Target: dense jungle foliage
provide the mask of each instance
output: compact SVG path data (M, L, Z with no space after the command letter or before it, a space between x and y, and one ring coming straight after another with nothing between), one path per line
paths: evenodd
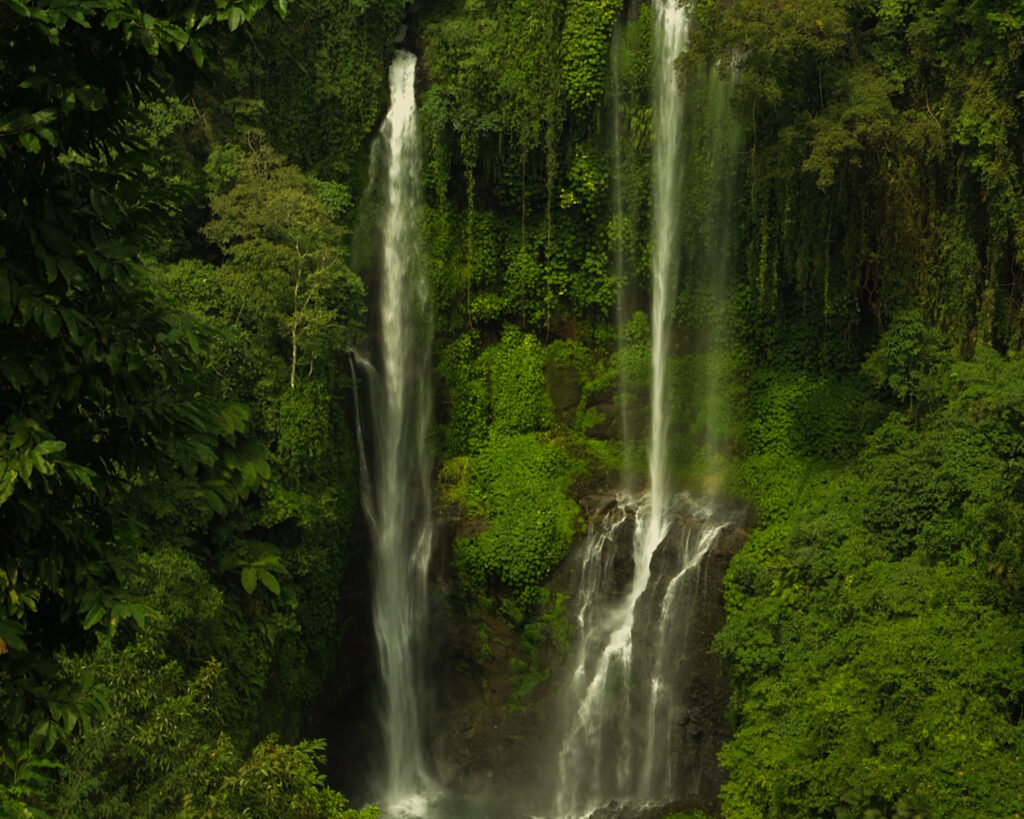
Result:
M544 671L539 644L566 649L565 600L545 586L582 528L586 494L644 480L649 372L652 14L648 4L598 0L239 0L152 2L0 0L0 815L22 816L168 816L369 817L323 783L323 715L373 674L366 646L365 535L361 535L349 349L366 343L375 279L372 139L387 109L387 70L398 34L419 57L419 120L424 152L423 252L430 272L435 318L437 509L454 524L452 611L480 628L478 677L487 665L487 618L503 617L524 639L508 673L520 684L505 707L525 708ZM676 61L686 91L679 293L674 312L672 455L676 486L740 496L756 509L760 522L727 576L728 623L716 642L732 668L734 739L723 749L725 817L1008 817L1024 809L1021 715L1024 709L1024 280L1024 7L994 0L694 0L689 50Z

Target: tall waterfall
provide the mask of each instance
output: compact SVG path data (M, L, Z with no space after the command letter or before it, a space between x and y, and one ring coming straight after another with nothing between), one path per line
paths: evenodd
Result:
M651 436L649 446L649 467L651 511L647 534L651 551L664 535L665 519L669 495L667 454L669 403L667 372L671 318L676 293L680 239L678 227L681 186L680 135L683 122L683 96L676 77L675 60L688 42L689 8L685 0L655 0L655 82L654 93L653 238L651 329L652 341Z
M426 277L419 260L417 218L420 202L420 156L414 92L416 57L399 50L390 69L391 105L381 132L387 174L380 289L380 370L370 372L374 467L364 471L363 501L374 539L373 582L373 615L383 693L381 719L386 758L383 793L376 799L398 815L417 812L417 804L430 783L424 757L423 658L427 621L427 575L433 536L430 502L430 460L426 439L431 410L430 377L431 320Z
M685 784L676 781L676 724L680 721L682 664L687 661L688 609L697 601L698 565L728 524L686 498L673 499L669 486L668 433L670 401L668 387L669 336L680 265L679 209L682 191L681 134L685 100L676 78L675 59L687 44L689 6L676 0L655 0L655 48L653 206L651 430L648 448L650 490L639 498L621 492L613 509L592 526L582 550L577 619L579 640L565 701L569 717L559 759L557 814L564 817L583 817L609 803L640 805L669 801Z

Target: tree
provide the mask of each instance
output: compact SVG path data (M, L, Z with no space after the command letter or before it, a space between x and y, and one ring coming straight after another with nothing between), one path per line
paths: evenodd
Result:
M0 254L0 531L0 720L6 740L27 733L50 744L104 711L102 702L66 679L52 658L60 651L85 645L85 632L98 627L112 633L120 623L143 622L145 611L125 588L145 533L138 506L140 491L163 476L188 475L195 479L194 502L221 511L232 505L258 480L260 454L227 452L248 418L244 408L220 401L204 390L204 374L195 354L202 342L187 316L176 315L140 284L139 249L150 243L173 212L173 196L146 184L148 154L136 135L140 102L162 97L169 87L191 84L223 28L234 30L258 11L267 0L245 0L230 4L190 0L153 7L107 0L55 4L0 0L0 90L0 212L5 222ZM284 14L286 0L273 0L277 12Z
M283 157L268 148L258 147L245 158L236 184L227 192L213 198L211 205L214 217L203 232L220 246L229 259L223 270L223 285L240 320L267 335L283 334L290 348L290 387L295 388L298 359L308 357L308 373L312 375L315 360L350 343L359 327L363 306L361 281L342 261L343 230L332 221L329 205L319 197L312 181L293 165L285 166Z

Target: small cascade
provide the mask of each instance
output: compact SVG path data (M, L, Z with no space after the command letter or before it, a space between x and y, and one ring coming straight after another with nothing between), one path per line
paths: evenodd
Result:
M576 623L578 632L575 666L564 693L570 717L559 758L559 779L556 816L584 817L600 807L614 803L637 806L667 802L686 786L676 780L677 758L675 729L685 708L686 663L691 657L689 626L694 620L692 609L699 599L701 561L722 534L732 530L731 523L684 496L677 497L665 516L666 536L651 547L652 504L649 492L637 497L621 492L613 509L592 525L580 552Z
M373 537L373 617L382 687L381 721L386 767L376 800L396 815L421 815L431 786L424 754L424 717L425 687L423 671L428 615L427 576L433 537L430 485L431 460L427 445L427 430L431 415L430 372L431 322L426 276L419 263L417 218L420 201L420 157L414 91L416 59L412 53L398 51L390 70L391 106L380 134L387 174L380 283L380 357L379 370L362 361L370 388L372 458L364 458L363 502Z

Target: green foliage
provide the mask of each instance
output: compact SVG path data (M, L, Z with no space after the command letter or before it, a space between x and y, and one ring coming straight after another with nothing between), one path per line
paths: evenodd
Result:
M518 603L510 599L503 600L501 612L507 620L520 627L521 635L518 654L510 658L508 671L513 688L506 706L511 711L523 710L530 705L530 696L536 688L550 677L551 668L546 665L540 654L548 645L563 658L569 651L571 639L575 633L575 626L570 622L566 608L567 596L540 587L532 597L537 614L533 620L525 621L526 615Z
M182 306L194 314L200 314L207 311L218 314L224 313L229 310L227 298L221 283L221 277L218 270L214 266L195 259L183 259L156 271L157 286L167 294L171 302Z
M543 350L536 337L509 326L504 331L499 342L477 354L478 336L474 333L467 333L458 338L440 354L439 370L448 387L449 421L447 432L448 451L453 455L481 450L491 432L507 435L547 428L553 423L553 410L545 387Z
M209 368L218 374L221 393L246 403L253 411L253 430L270 452L270 469L260 475L262 486L227 524L210 529L198 525L189 534L213 554L219 582L237 599L231 617L237 640L223 654L239 694L228 713L236 738L245 745L269 730L293 735L300 729L304 706L316 698L324 677L334 669L333 653L343 633L337 626L343 574L349 559L343 547L357 499L355 451L342 412L351 403L337 394L347 383L344 348L357 332L362 311L361 284L341 261L343 230L332 222L324 188L265 147L244 155L235 169L234 184L213 198L214 220L207 226L211 235L226 245L230 260L219 269L185 260L167 268L157 281L209 328L215 341L208 353ZM172 503L164 515L168 538L178 537ZM267 257L281 264L275 271L263 265ZM345 192L326 186L339 203Z
M622 377L624 390L630 392L649 387L651 367L650 336L650 327L647 315L638 311L631 316L623 330L623 343L616 355L617 368Z
M233 54L218 77L229 95L256 103L247 125L269 136L271 142L294 162L327 180L341 184L354 177L361 188L365 172L365 148L368 137L377 128L387 108L387 67L393 54L395 36L406 12L405 0L364 0L341 3L330 0L313 0L293 5L284 27L271 20L257 20L252 30L253 47ZM213 105L222 105L223 87Z
M478 336L471 332L458 337L441 352L437 368L447 387L448 422L446 426L446 449L449 454L461 454L479 450L486 439L486 429L489 417L489 398L486 380L476 363Z
M219 29L235 29L263 4L257 1L224 8L180 3L151 14L131 5L64 4L61 8L9 2L0 6L0 16L9 44L0 63L0 84L9 89L0 117L0 205L6 229L0 255L0 336L5 352L0 370L0 403L7 412L0 422L0 528L5 532L0 610L5 651L0 683L4 687L4 736L31 736L51 747L102 713L104 704L66 678L52 659L60 651L79 651L92 643L91 635L143 622L145 613L126 587L147 537L144 507L162 485L188 480L191 489L180 500L182 516L224 514L249 495L265 465L266 451L242 437L250 416L244 407L220 399L211 388L198 356L205 338L188 316L169 308L145 287L137 249L159 239L164 222L177 212L173 194L154 180L150 158L140 147L145 134L171 131L182 118L180 105L158 105L166 83L190 81Z
M567 655L570 648L570 642L576 631L576 627L570 620L567 607L568 596L545 589L540 592L538 601L541 611L537 619L538 627L545 638L561 656Z
M539 654L545 640L543 633L534 623L523 627L523 635L520 645L520 651L524 657L513 657L510 661L510 671L512 683L516 686L510 697L509 709L518 710L523 708L527 699L534 689L550 676L550 669L540 667Z
M3 766L0 778L0 808L5 816L28 819L48 816L40 805L45 804L45 794L52 785L52 773L61 768L60 764L34 750L31 744L12 742L0 751L0 760Z
M98 146L98 140L114 140L125 147L127 134L116 127L135 117L137 93L149 98L156 96L159 69L186 78L205 61L207 51L214 43L212 24L234 30L249 20L265 5L265 0L252 0L226 7L200 2L179 2L161 9L160 16L144 13L137 6L109 3L70 3L56 9L42 4L5 0L2 11L5 28L13 37L8 59L3 62L4 86L13 90L0 124L0 156L6 161L38 167L53 161L58 151L73 150L88 154ZM283 17L287 6L286 0L275 0L274 7ZM102 65L109 73L90 71L90 63ZM36 65L40 54L48 54L45 66ZM187 48L188 60L178 55Z
M207 193L212 196L222 194L236 182L240 172L245 163L245 152L239 145L232 143L213 146L203 168L203 173L207 181L208 188Z
M571 0L567 4L565 23L562 33L562 69L568 100L573 109L582 109L600 101L604 97L605 66L612 27L622 7L621 0L606 0L596 3L579 0Z
M514 434L544 428L551 423L551 406L545 387L543 372L543 352L536 338L510 327L505 330L499 343L488 348L477 361L489 374L491 414L490 430L497 434Z
M331 417L329 403L332 399L324 382L309 380L297 388L283 393L275 410L274 426L277 436L275 451L287 474L299 476L312 471L317 463L317 457L324 441L329 439Z
M464 216L453 215L448 208L428 208L426 221L431 250L430 266L434 293L437 300L439 333L446 335L472 327L496 329L509 322L550 336L552 327L561 322L593 321L596 327L610 315L615 298L615 275L610 261L616 239L612 231L602 229L607 205L607 172L585 155L573 163L559 190L559 201L549 220L534 214L521 220L519 210L475 210Z
M927 373L931 384L929 405L896 413L869 435L854 460L824 469L805 464L810 453L789 450L789 459L804 462L778 479L787 489L765 492L772 500L764 527L754 533L729 570L726 591L729 619L716 644L729 660L734 682L737 731L720 756L731 774L722 794L726 816L796 815L961 817L998 814L1015 801L1023 736L1017 720L1024 698L1021 684L1020 551L1006 545L1020 539L1023 429L1019 405L1024 374L1018 362L981 347L971 361L952 362L936 342L937 336L912 315L892 326L871 360L897 374L896 386L915 390L923 381L907 373ZM774 427L762 426L761 458L786 451L784 411ZM857 417L851 395L849 416Z
M951 357L944 347L941 336L937 331L926 326L919 313L907 312L896 315L883 335L876 351L865 361L864 369L878 387L886 389L901 402L929 405L937 399L943 386L941 379L951 362Z
M746 430L746 449L751 455L772 454L842 462L855 455L863 445L864 437L880 419L881 410L868 385L860 378L854 376L811 379L802 374L781 374L773 378L766 378L752 400L750 406L751 417Z
M613 53L612 30L622 4L546 0L542 3L493 4L469 2L433 8L424 19L422 69L427 78L419 112L424 137L428 199L426 221L439 334L450 337L471 327L491 332L510 322L548 339L607 331L619 279L646 276L649 156L650 9L643 5L614 48L623 123L646 121L645 137L627 142L598 128L600 104L608 100L609 58ZM613 186L625 206L617 218L611 214ZM623 155L617 177L613 170L620 141Z
M484 510L488 520L488 528L474 538L456 541L456 553L462 568L477 586L484 588L494 583L514 594L527 606L533 604L538 588L565 556L570 541L582 528L579 506L565 494L573 477L575 464L562 449L532 434L506 435L495 434L471 463L467 506Z
M109 695L109 715L71 743L60 773L61 786L52 808L56 816L94 817L123 815L188 817L204 815L234 816L253 809L259 814L303 817L346 816L343 797L323 788L323 779L316 769L323 745L316 741L286 747L269 738L247 755L228 734L231 713L241 692L229 682L229 667L206 653L213 647L230 656L228 648L239 636L232 632L231 598L220 591L194 559L180 549L168 548L145 555L139 586L151 615L134 641L120 645L105 638L92 655L64 661L76 677L94 677Z
M858 455L867 438L884 417L884 409L864 377L853 374L813 377L798 371L757 374L751 380L752 390L744 406L745 417L741 442L743 458L729 476L730 490L752 499L762 520L773 523L784 517L819 480L828 480L835 467Z
M290 387L295 388L297 367L301 356L311 375L315 361L350 343L359 327L363 309L361 281L343 263L341 253L342 230L331 221L329 206L318 196L316 188L293 166L283 166L283 158L271 151L258 150L245 160L235 186L210 201L214 217L203 230L230 258L222 271L222 286L236 321L242 320L259 334L286 339L290 347Z
M451 173L447 164L457 155L461 161L471 205L478 160L487 157L486 149L501 133L510 133L523 174L530 151L544 151L547 178L544 183L550 200L556 157L554 153L563 119L562 83L556 68L562 65L558 53L564 11L559 0L532 2L515 0L489 9L485 3L465 2L460 9L424 26L424 64L429 75L437 79L424 98L422 105L433 185L427 186L443 195Z
M132 5L0 3L0 26L9 40L0 59L0 211L6 227L0 253L0 406L0 525L5 537L0 564L0 749L0 813L7 815L123 816L212 815L353 816L340 796L320 787L321 745L254 744L270 729L296 734L292 705L315 699L338 638L334 627L345 559L339 554L354 503L354 465L331 394L338 347L349 342L361 316L362 286L339 261L343 233L331 220L349 204L344 185L314 182L271 154L255 131L246 132L247 148L211 144L227 110L252 113L262 107L258 99L202 110L188 93L222 30L235 29L264 3L171 3L157 11ZM287 318L237 326L242 287L235 276L247 261L263 275L268 260L295 274ZM201 196L215 196L213 232L237 265L233 270L197 260L217 258L197 233ZM301 353L305 379L288 398L285 334L293 363ZM263 280L245 294L266 305L282 295Z
M304 741L292 746L280 745L272 738L259 744L235 772L230 773L201 809L185 809L177 815L182 819L197 817L278 816L284 819L378 819L380 811L372 806L359 811L346 809L346 800L341 794L324 787L324 775L319 772L318 765L323 763L324 742L320 740Z
M560 340L544 348L534 336L507 325L499 340L478 352L479 333L463 334L442 351L438 370L447 383L448 417L446 436L449 456L440 469L441 497L451 511L486 520L486 529L455 541L461 574L471 598L482 598L493 592L507 596L502 605L515 607L518 617L505 612L517 625L546 592L540 587L563 558L581 523L579 508L569 494L575 480L593 470L607 469L612 457L587 440L568 433L591 396L615 382L615 372L595 365L593 352L579 342ZM556 414L552 396L558 399L560 412Z
M915 0L906 3L812 2L788 4L757 2L701 4L693 51L713 58L726 53L742 53L735 104L753 146L747 173L750 225L747 238L747 276L759 293L759 308L772 313L797 294L812 294L825 315L845 315L852 331L857 314L874 314L878 319L914 307L966 354L977 340L1018 349L1022 340L1020 261L1024 236L1021 200L1020 113L1022 15L1014 10L986 11L976 4Z

